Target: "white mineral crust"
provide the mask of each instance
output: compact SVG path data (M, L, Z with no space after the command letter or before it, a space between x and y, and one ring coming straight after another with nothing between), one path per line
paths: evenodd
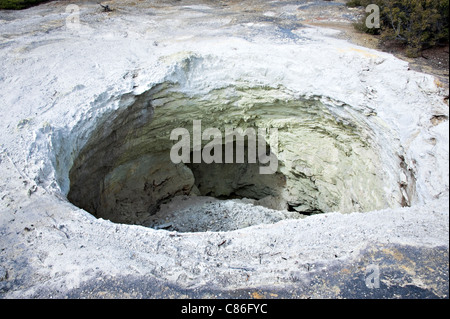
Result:
M429 248L449 245L449 140L448 107L433 76L409 70L408 64L389 54L365 48L334 38L332 30L299 26L286 37L263 22L248 23L237 19L239 13L206 5L145 7L123 5L111 14L102 13L97 4L80 2L80 25L76 28L67 27L66 3L60 1L17 12L0 11L0 106L1 110L0 161L0 266L21 284L6 294L10 297L32 296L41 287L59 287L70 290L101 273L112 276L127 275L152 276L185 287L193 288L211 285L224 289L283 285L298 267L298 262L326 262L338 256L350 260L370 243L398 244ZM117 224L95 217L71 204L65 197L69 190L68 172L75 158L104 114L120 107L119 98L125 94L140 94L165 81L174 81L187 96L200 95L233 83L246 83L283 89L295 95L309 97L318 96L325 101L337 101L361 112L374 111L379 125L379 145L393 148L405 157L404 161L415 177L416 196L411 206L361 213L342 214L334 212L268 225L260 225L229 232L174 233L140 226ZM183 69L185 60L196 56L203 61L192 74ZM264 15L271 17L284 9L278 7ZM443 115L447 119L436 124L430 119ZM251 277L242 276L242 269L251 269Z

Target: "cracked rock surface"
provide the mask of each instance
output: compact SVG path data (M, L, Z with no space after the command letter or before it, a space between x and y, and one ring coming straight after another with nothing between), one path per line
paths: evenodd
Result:
M432 76L409 70L408 64L391 55L336 39L337 30L305 26L305 10L323 5L335 18L351 22L352 12L338 3L279 1L217 1L182 1L107 1L113 11L104 13L96 3L72 1L80 6L80 25L71 25L64 1L56 1L22 11L0 11L0 100L2 133L0 137L0 298L177 298L181 297L354 298L448 298L449 196L449 172L448 105L443 101L444 93ZM231 125L279 127L280 144L276 154L286 185L276 194L279 202L292 208L272 207L262 198L244 199L253 193L268 195L255 187L237 199L223 201L197 196L195 203L188 203L192 192L220 192L209 185L203 188L195 184L195 170L185 166L167 168L165 154L172 145L166 136L172 127L192 125L192 119L203 119L206 127L215 125L217 117ZM226 211L233 217L228 228L214 228L206 211ZM122 212L141 220L138 226L111 221ZM379 288L371 288L367 280L375 268L379 274ZM133 190L144 186L157 188L145 196ZM156 203L162 217L154 222L154 211L147 209ZM239 211L259 220L246 225ZM206 212L202 220L183 212ZM105 209L97 218L85 210ZM171 173L178 178L160 189ZM72 192L85 203L73 205ZM134 170L142 172L131 179L123 178ZM317 210L324 212L306 217L299 214ZM268 136L265 141L273 148L273 140ZM153 170L138 166L148 162ZM164 196L170 192L172 202Z

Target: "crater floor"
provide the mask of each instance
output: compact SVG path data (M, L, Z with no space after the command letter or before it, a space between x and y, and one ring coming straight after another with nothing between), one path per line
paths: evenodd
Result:
M0 298L178 298L182 297L353 298L448 298L449 196L449 170L448 105L444 99L446 93L433 76L411 70L407 63L391 55L338 39L339 30L314 27L307 23L323 14L333 23L351 23L358 13L339 2L267 1L182 1L108 1L114 11L105 13L97 3L82 1L68 11L66 2L56 1L22 11L0 11L0 99L2 132L0 142ZM248 164L235 168L176 165L167 158L173 143L168 136L175 127L192 128L192 120L201 120L205 127L215 127L222 131L226 126L278 128L278 140L268 133L263 139L277 161L277 179L262 179ZM376 288L368 276L378 273Z

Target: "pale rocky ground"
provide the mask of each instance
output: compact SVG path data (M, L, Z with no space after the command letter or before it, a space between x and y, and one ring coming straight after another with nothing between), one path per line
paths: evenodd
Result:
M108 1L114 12L104 13L94 1L57 1L19 12L0 12L0 98L2 134L0 138L0 297L5 298L140 298L227 297L338 298L448 298L449 195L448 190L448 106L443 98L448 93L433 76L410 70L406 62L387 54L340 39L345 36L340 31L354 19L355 12L336 2L268 1L179 1ZM156 229L99 219L68 202L70 168L95 131L99 141L110 142L108 128L137 124L167 110L176 110L180 95L197 101L235 99L238 106L260 119L259 107L252 107L255 87L261 104L281 101L315 101L325 106L324 117L315 112L312 118L334 118L345 126L360 127L371 148L341 142L336 148L347 145L361 163L348 172L339 170L329 149L300 165L292 165L308 148L320 150L321 142L312 134L292 152L279 150L280 168L286 176L303 175L313 178L320 190L315 201L324 209L346 210L346 214L332 211L307 217L247 203L243 200L220 201L203 197L182 197L162 205ZM122 139L124 147L136 143L133 156L139 158L141 150L162 150L164 134L155 134L155 139L140 145L140 138ZM155 99L151 89L168 82L175 84L168 103L162 101L147 109L141 97ZM115 167L105 178L122 177L130 161L113 153L91 158L93 163L114 158L127 164ZM67 3L80 5L80 27L67 27ZM375 265L380 271L380 288L370 289L366 286L366 271ZM201 103L180 113L181 120L195 116L209 117ZM230 232L211 224L223 210L231 215ZM292 122L286 122L282 146L292 145L296 129ZM302 192L293 182L284 198L290 202ZM328 18L328 28L305 27ZM111 203L112 192L104 192L105 203ZM333 200L339 193L344 200L333 207ZM126 111L133 107L140 117ZM332 129L327 135L340 137ZM368 176L358 180L359 172ZM171 215L166 225L160 222ZM216 215L208 220L208 211Z

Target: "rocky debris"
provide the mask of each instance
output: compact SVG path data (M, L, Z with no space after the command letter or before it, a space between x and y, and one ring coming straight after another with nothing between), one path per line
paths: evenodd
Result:
M105 5L99 4L103 9L103 12L111 12L114 10L110 8L109 5Z
M274 210L257 205L248 204L250 202L257 203L257 201L247 199L239 200L228 200L222 201L211 197L195 196L178 196L169 201L168 203L162 204L158 213L150 217L143 225L157 229L164 229L172 231L185 232L202 232L209 231L218 232L235 230L261 224L272 224L285 219L296 219L302 217L300 213L293 212Z

